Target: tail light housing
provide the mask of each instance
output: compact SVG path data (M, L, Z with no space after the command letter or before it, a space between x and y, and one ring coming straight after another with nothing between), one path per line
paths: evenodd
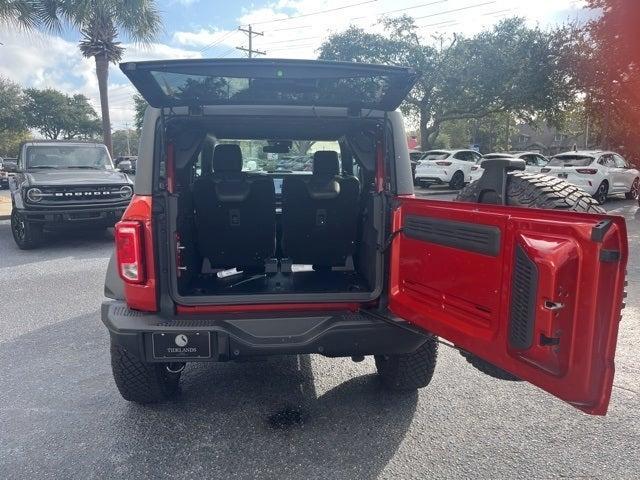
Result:
M437 160L436 165L443 166L449 166L453 163L452 162L442 161L438 161Z
M583 168L579 168L575 170L577 173L586 174L595 174L599 171L597 169Z
M480 168L477 166L472 166L471 169L471 171L476 171Z
M144 243L144 228L142 223L137 221L121 221L116 224L115 229L116 256L119 275L126 282L132 284L141 284L145 282L146 278L143 241Z
M541 171L541 173L547 173L551 171L551 169L549 168L542 168Z
M132 199L123 216L121 221L116 224L115 235L116 253L115 262L118 273L124 284L124 297L127 305L130 309L148 312L158 312L158 297L155 267L154 248L152 222L152 196L133 195Z

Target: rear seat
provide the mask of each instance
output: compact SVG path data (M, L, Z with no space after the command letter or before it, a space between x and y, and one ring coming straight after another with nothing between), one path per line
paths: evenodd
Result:
M269 176L241 171L243 163L240 147L234 144L220 144L215 147L213 155L213 173L200 178L195 182L193 192L196 220L198 249L203 258L208 258L212 268L263 269L266 260L272 257L275 251L275 194L273 182Z
M288 258L295 264L310 264L320 268L345 265L348 257L355 253L359 204L359 180L354 176L340 176L338 154L333 151L319 151L314 154L313 163L313 176L292 175L284 178L282 189L282 220L283 234L282 243L283 255Z

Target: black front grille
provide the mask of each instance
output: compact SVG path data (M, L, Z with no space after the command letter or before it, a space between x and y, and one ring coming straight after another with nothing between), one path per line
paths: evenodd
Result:
M517 244L516 248L512 282L509 330L509 342L512 347L519 350L531 348L533 341L535 318L535 310L538 282L538 270L536 265L527 255L521 246Z
M122 188L127 185L83 185L79 186L38 186L33 188L38 188L41 192L40 196L41 200L37 202L29 202L39 205L71 205L94 204L99 203L114 204L126 202L130 201L130 196L123 196Z

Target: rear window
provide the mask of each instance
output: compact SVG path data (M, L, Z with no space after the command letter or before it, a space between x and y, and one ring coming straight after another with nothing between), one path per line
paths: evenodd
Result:
M422 159L423 160L440 160L448 158L451 154L448 152L427 152Z
M578 155L565 155L561 156L552 157L547 166L574 166L578 167L590 165L594 159L593 157Z
M321 78L313 79L287 78L284 72L277 78L263 78L229 77L188 74L159 71L150 71L152 76L165 96L177 103L196 104L279 104L302 105L350 105L356 100L366 105L379 105L392 86L392 79L386 75L345 78Z

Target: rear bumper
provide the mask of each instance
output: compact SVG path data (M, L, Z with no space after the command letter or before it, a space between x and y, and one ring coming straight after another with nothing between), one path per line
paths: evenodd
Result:
M438 184L447 183L451 180L451 174L447 171L442 168L427 168L423 167L421 168L417 168L415 177L416 181L419 181L425 183L434 183Z
M112 226L120 220L128 204L123 205L111 206L99 206L84 208L60 208L35 209L33 208L21 209L20 212L29 222L43 223L49 226L74 224L81 225L95 224L99 225Z
M425 337L400 327L407 324L400 319L388 322L361 313L347 312L334 312L284 313L277 316L262 314L240 314L184 316L171 318L130 310L122 301L107 301L102 304L101 314L103 322L110 333L111 341L146 362L167 362L153 357L151 338L153 333L171 333L208 332L211 337L211 358L183 359L187 361L223 361L257 356L318 353L333 357L361 355L406 353L414 351L425 341Z
M591 175L592 178L586 178L586 176L570 174L564 180L578 187L582 190L591 195L596 193L601 182L600 178L594 175ZM550 173L546 174L549 175Z

